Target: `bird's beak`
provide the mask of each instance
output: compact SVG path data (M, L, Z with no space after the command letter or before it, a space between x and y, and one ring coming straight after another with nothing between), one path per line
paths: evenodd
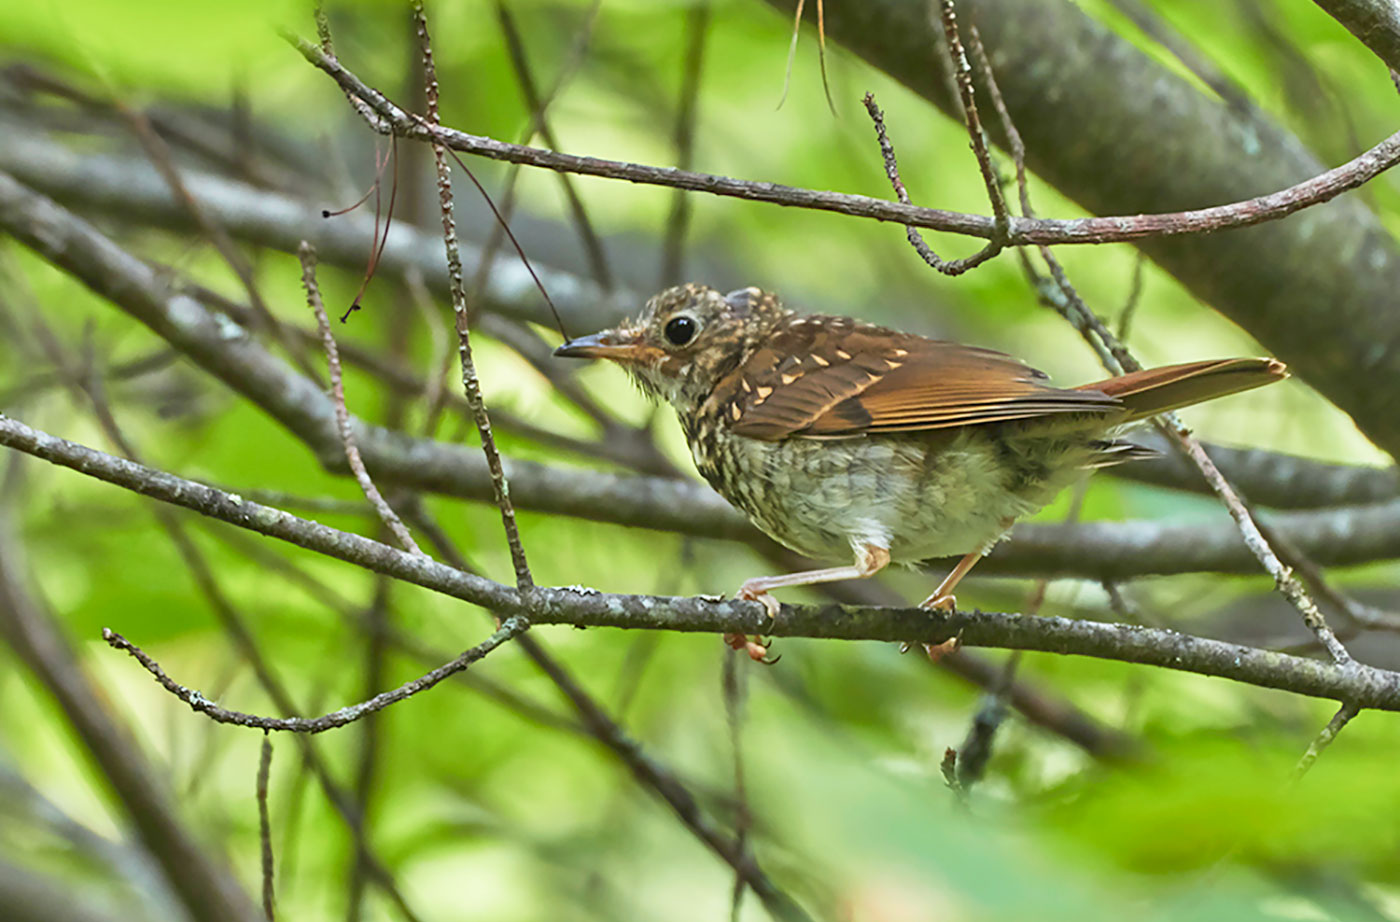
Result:
M638 333L623 329L614 329L576 338L558 347L554 352L554 356L580 358L601 358L623 363L643 363L651 361L660 351L641 342Z

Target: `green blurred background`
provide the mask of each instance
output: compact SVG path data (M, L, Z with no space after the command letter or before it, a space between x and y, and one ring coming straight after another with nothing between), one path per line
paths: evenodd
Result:
M1390 714L1364 713L1296 786L1292 766L1335 708L1326 702L1126 664L1030 653L1019 674L1142 743L1139 763L1109 764L1013 715L1001 728L986 776L963 804L938 771L945 748L960 746L983 693L893 646L784 639L777 667L748 667L741 729L755 852L767 871L818 917L865 920L1400 919L1395 726ZM528 718L466 684L449 683L380 715L369 760L362 726L316 737L313 744L346 786L365 770L368 837L419 917L430 920L714 920L728 916L732 874L586 734ZM271 705L140 498L32 461L10 502L35 587L163 774L191 828L257 889L256 734L196 716L98 638L106 625L137 641L176 677L235 709L269 713ZM315 33L304 4L34 1L0 10L0 64L34 67L97 98L209 125L243 125L275 188L321 207L350 204L373 179L377 144L332 84L276 35ZM791 17L750 1L708 3L692 165L703 172L889 197L861 94L877 94L916 203L977 213L987 208L964 130L864 61L828 44L829 112L809 9L783 99ZM1011 254L955 280L929 272L892 225L693 194L682 278L776 290L790 303L1006 350L1072 384L1103 376L1074 329L1038 303ZM547 118L564 151L662 165L676 163L673 127L695 6L679 2L531 3L509 3L538 85L564 81ZM101 779L42 689L8 652L0 655L0 854L122 918L177 918L147 880L72 830L75 823L145 866ZM1330 164L1344 161L1391 129L1398 100L1371 54L1312 4L1158 0L1150 8ZM380 652L350 615L373 607L376 579L348 566L192 520L192 533L266 658L306 713L329 710L422 672L425 663L394 648ZM731 740L721 688L722 646L716 637L555 628L535 632L644 747L690 784L719 822L734 818ZM115 414L152 465L233 489L357 500L358 492L263 414L184 361L108 383ZM155 336L16 243L0 237L6 307L15 325L0 343L0 410L78 442L105 444L86 404L51 379L52 364L21 336L35 307L63 343L118 365L160 349ZM743 545L522 512L521 531L538 581L621 592L724 593L773 565ZM284 919L402 918L356 866L351 842L290 739L277 737L271 798L279 912ZM1061 248L1060 259L1091 307L1116 323L1140 270L1141 293L1127 341L1147 365L1261 351L1259 345L1125 245ZM530 120L493 5L466 0L429 6L446 125L516 141ZM1187 412L1202 438L1356 464L1387 463L1346 417L1298 381ZM1267 578L1203 574L1139 580L1122 589L1151 623L1255 642L1302 630ZM663 285L662 244L674 202L670 190L579 177L574 180L622 288L644 295ZM411 101L417 58L407 11L394 3L335 3L329 10L340 61L394 98ZM142 158L120 119L22 85L7 69L0 130L80 152ZM514 350L484 335L475 344L489 406L558 433L590 440L596 428ZM421 374L434 367L445 322L428 323L395 280L377 277L339 338L375 351L391 350ZM582 275L590 271L555 174L524 170L512 224L532 261ZM93 216L119 244L233 299L245 298L238 280L207 242L128 215ZM448 656L485 636L486 618L449 599L394 584L382 608L395 629ZM1082 519L1223 518L1209 500L1100 477L1085 492ZM511 565L491 506L424 498L472 565L507 581ZM655 414L615 368L588 367L577 378L625 421L653 424L665 455L692 471L671 413ZM288 324L310 325L294 256L242 243L266 303ZM346 378L351 409L418 433L428 413L422 399L398 406L377 377L355 369ZM480 674L569 721L553 685L509 647L480 664ZM425 158L401 142L399 220L436 228ZM1112 618L1102 586L1067 580L1050 584L1044 613ZM994 611L1024 609L1031 580L972 579L959 600ZM1381 605L1393 601L1394 564L1378 563L1332 574L1336 582ZM1079 5L1174 72L1187 72L1107 0ZM611 468L501 426L501 448L512 457ZM493 222L459 173L459 227L466 240L486 241ZM332 306L349 302L362 272L325 265L320 278ZM1363 192L1394 230L1398 188L1386 175ZM1033 180L1039 212L1069 218L1081 210ZM1379 666L1400 658L1396 645L1377 635L1354 652ZM909 600L926 594L930 576L897 572L887 582ZM510 168L468 159L484 186L499 196ZM329 511L317 519L366 534L376 527L366 514ZM469 425L449 414L433 428L438 439L476 442ZM933 234L939 252L962 256L972 241ZM750 895L740 917L767 917ZM1064 519L1068 493L1042 517ZM190 171L215 168L180 150Z

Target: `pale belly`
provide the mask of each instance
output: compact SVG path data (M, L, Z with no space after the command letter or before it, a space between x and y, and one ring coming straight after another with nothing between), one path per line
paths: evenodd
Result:
M828 441L796 438L777 442L761 442L733 435L722 437L709 458L692 449L699 470L725 498L747 514L757 527L782 544L805 555L824 560L850 560L853 545L872 544L889 549L893 562L907 563L987 549L1006 532L1009 522L1042 508L1075 478L1094 453L1089 432L1066 433L1034 439L1018 438L1014 452L991 440L985 430L966 430L954 436L915 433ZM724 468L747 471L743 476L727 476Z

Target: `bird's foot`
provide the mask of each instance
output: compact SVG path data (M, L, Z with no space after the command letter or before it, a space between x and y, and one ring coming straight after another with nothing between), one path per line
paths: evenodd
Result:
M781 612L781 605L764 586L762 578L747 580L740 588L736 594L736 599L761 602L772 621L775 625Z
M950 593L941 594L936 592L920 603L919 607L930 610L937 610L949 612L954 612L956 609L956 596Z
M724 642L734 650L745 652L753 661L767 665L773 665L780 659L780 655L769 658L769 652L772 644L771 640L765 643L759 635L750 636L742 634L732 633L723 635Z
M938 663L945 657L958 651L961 646L961 633L939 643L922 645L931 662Z
M765 643L761 637L756 635L752 637L741 634L726 634L723 639L732 649L745 651L754 661L769 665L776 663L780 657L769 658L770 641ZM772 623L776 624L781 611L780 603L763 587L761 579L745 581L736 594L737 599L751 601L757 601L763 605Z

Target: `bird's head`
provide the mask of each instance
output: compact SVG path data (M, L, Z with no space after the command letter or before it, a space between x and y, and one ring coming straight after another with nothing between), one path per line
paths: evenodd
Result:
M704 401L719 380L737 367L781 319L788 315L775 295L750 287L724 294L706 286L692 283L668 289L650 298L638 316L616 327L569 341L555 350L555 356L608 359L621 365L651 398L667 400L681 412L692 411Z

